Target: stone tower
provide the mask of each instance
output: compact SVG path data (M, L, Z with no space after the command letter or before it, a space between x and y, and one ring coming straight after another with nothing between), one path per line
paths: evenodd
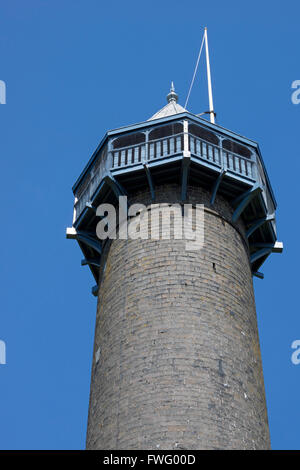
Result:
M268 423L253 288L252 276L264 277L258 270L270 253L282 251L282 244L277 242L275 220L276 202L257 143L189 112L177 103L177 96L173 87L167 97L167 105L147 121L107 132L73 188L75 198L73 226L67 230L67 237L77 239L84 256L82 264L89 266L97 284L92 291L98 298L87 436L87 449L266 449L270 447ZM99 218L96 208L101 204L111 204L118 209L121 195L127 195L128 206L136 202L157 209L164 215L171 205L202 204L204 211L204 246L199 250L187 250L184 239L164 239L161 232L157 239L119 239L117 230L115 239L100 240L95 233ZM173 220L183 217L183 212L173 214Z

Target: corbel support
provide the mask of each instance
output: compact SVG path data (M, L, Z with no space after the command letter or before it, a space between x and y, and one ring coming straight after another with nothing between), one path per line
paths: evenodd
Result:
M98 285L96 285L92 287L91 292L96 298L98 296L98 292L99 288Z
M100 242L97 238L86 232L80 231L78 231L77 234L77 240L80 241L94 250L101 255L102 251L101 243Z
M110 187L114 193L117 199L118 198L121 196L127 195L127 193L126 191L119 182L117 182L115 178L110 174L105 177L105 181Z
M143 164L146 174L150 190L152 200L154 201L155 199L155 194L154 185L150 170L148 164L144 162Z
M256 230L267 222L273 220L275 220L275 213L266 216L266 217L259 219L253 223L251 227L247 230L246 235L248 239Z
M282 253L283 251L283 243L278 241L274 242L276 243L257 243L251 244L251 247L262 249L269 249L274 253Z
M211 198L210 203L212 205L214 204L217 193L220 185L226 173L226 169L222 169L213 186Z
M250 256L250 262L253 263L262 257L266 255L268 255L272 252L272 248L263 248L254 253Z
M100 244L100 242L96 237L91 234L87 232L82 231L78 231L73 227L69 227L66 231L66 237L69 239L75 239L79 241L80 241L96 251L100 256L102 252L101 242Z
M93 258L91 259L83 259L81 260L81 264L82 266L91 265L95 266L99 268L100 266L100 261L97 259Z
M257 272L252 272L252 275L255 277L262 279L264 279L264 274L260 272L256 271Z
M234 200L232 203L233 206L237 206L233 214L232 219L233 222L236 222L239 218L245 209L251 201L253 199L258 195L262 193L262 188L257 184L256 183L253 187Z

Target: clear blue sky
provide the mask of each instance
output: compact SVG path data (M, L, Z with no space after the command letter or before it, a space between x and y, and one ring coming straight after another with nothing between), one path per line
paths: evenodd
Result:
M198 1L125 1L103 2L99 0L0 0L0 78L7 84L7 105L0 105L1 205L1 295L0 338L7 344L7 365L0 365L0 448L5 449L84 449L85 441L96 302L90 291L94 281L87 267L80 267L81 253L75 242L65 239L65 227L71 225L73 197L71 187L107 129L145 120L164 105L170 82L174 80L180 103L184 104L200 43L203 26L208 25L215 105L219 124L259 142L278 203L278 235L285 245L284 255L273 254L264 265L265 280L254 280L272 445L274 449L300 448L299 366L291 363L291 342L300 338L299 293L299 140L300 106L291 103L291 83L300 78L299 43L300 4L296 1ZM208 108L202 61L188 107L191 112L198 113Z

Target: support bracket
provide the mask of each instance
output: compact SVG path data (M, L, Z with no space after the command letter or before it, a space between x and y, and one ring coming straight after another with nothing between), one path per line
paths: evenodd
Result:
M106 183L108 184L114 193L117 199L118 197L127 195L127 193L126 191L118 181L111 175L107 175L105 178Z
M152 200L154 201L155 199L155 193L153 181L151 173L149 167L147 163L143 163L143 164L146 174L149 186Z
M100 266L100 261L94 258L90 258L92 259L82 259L81 262L81 266L91 265L95 266L99 268Z
M257 272L252 272L252 275L255 277L262 279L264 279L264 274L260 272L256 271Z
M100 240L98 239L94 236L86 232L78 231L77 234L76 239L81 242L93 249L100 255L101 255L102 251Z
M275 219L275 213L266 216L266 217L259 219L253 223L246 233L246 237L249 238L256 230L267 222Z
M258 248L263 249L261 248L272 249L270 250L274 253L282 253L283 251L283 243L278 241L274 242L276 243L257 243L251 244L251 247Z
M253 198L262 193L262 188L257 184L256 183L253 187L234 200L232 203L233 206L237 205L232 217L232 221L235 222L237 221L245 209L251 201Z
M96 285L92 287L91 292L96 298L98 296L98 292L99 288L98 285Z
M68 227L66 231L66 238L71 239L75 239L85 244L91 248L93 248L100 256L102 252L101 241L98 239L92 234L88 232L82 231L78 231L73 227Z
M227 170L223 169L220 173L215 182L213 186L211 198L210 203L212 205L214 204L217 193L217 192L222 181L225 175Z
M266 255L268 255L272 252L272 248L263 248L254 253L250 256L250 260L251 264L253 263L262 257Z

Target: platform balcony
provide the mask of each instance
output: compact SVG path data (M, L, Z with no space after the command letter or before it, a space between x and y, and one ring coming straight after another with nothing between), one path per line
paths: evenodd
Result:
M242 217L246 226L249 241L252 266L254 273L271 252L276 250L276 232L275 215L276 203L257 143L209 122L188 112L109 131L105 136L82 174L73 187L75 197L73 227L79 231L90 231L95 224L95 208L101 203L116 200L116 196L148 187L155 202L155 186L176 182L182 185L182 201L186 201L188 185L200 186L211 190L211 205L213 206L217 193L229 200L234 209L233 222Z

